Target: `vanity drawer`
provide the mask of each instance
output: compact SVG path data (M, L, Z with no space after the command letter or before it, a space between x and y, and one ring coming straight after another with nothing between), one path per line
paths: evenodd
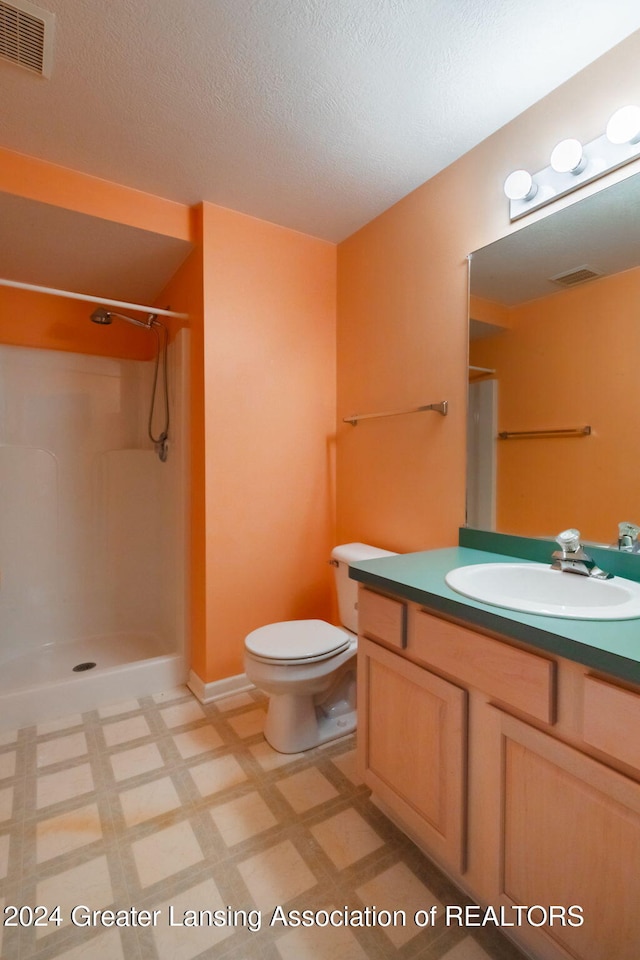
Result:
M417 609L412 620L407 652L420 661L455 677L459 681L481 690L497 700L546 723L551 724L555 721L555 686L556 665L553 661L449 622Z
M640 770L640 741L637 734L640 729L640 694L623 688L598 678L587 676L584 681L583 714L583 738L586 743Z
M358 600L358 614L359 632L372 639L386 643L398 648L404 648L406 644L406 604L399 600L387 597L360 586Z

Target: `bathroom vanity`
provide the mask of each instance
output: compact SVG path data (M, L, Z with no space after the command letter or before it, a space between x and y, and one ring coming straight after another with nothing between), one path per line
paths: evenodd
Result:
M640 620L591 622L521 614L469 600L449 590L443 579L448 570L465 564L504 561L510 558L461 547L355 564L349 573L359 582L358 747L361 770L377 804L483 908L492 907L503 931L538 960L636 960L640 946Z

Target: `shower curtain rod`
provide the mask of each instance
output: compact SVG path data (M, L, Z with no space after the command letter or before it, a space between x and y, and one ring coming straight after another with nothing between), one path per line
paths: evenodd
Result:
M108 299L52 288L0 278L0 286L6 286L24 290L88 302L158 315L184 319L188 319L189 315L165 309L121 301Z

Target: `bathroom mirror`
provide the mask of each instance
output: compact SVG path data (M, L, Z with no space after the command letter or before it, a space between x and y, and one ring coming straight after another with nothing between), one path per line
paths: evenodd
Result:
M570 525L579 528L585 541L616 544L619 521L640 522L640 218L640 173L588 197L473 253L471 260L470 309L467 525L522 536L553 536Z

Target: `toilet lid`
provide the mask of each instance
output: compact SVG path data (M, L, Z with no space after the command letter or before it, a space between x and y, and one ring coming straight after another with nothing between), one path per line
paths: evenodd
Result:
M320 620L294 620L266 625L253 631L246 637L245 644L248 651L256 656L270 660L297 661L324 659L337 654L348 648L351 637L343 630Z

